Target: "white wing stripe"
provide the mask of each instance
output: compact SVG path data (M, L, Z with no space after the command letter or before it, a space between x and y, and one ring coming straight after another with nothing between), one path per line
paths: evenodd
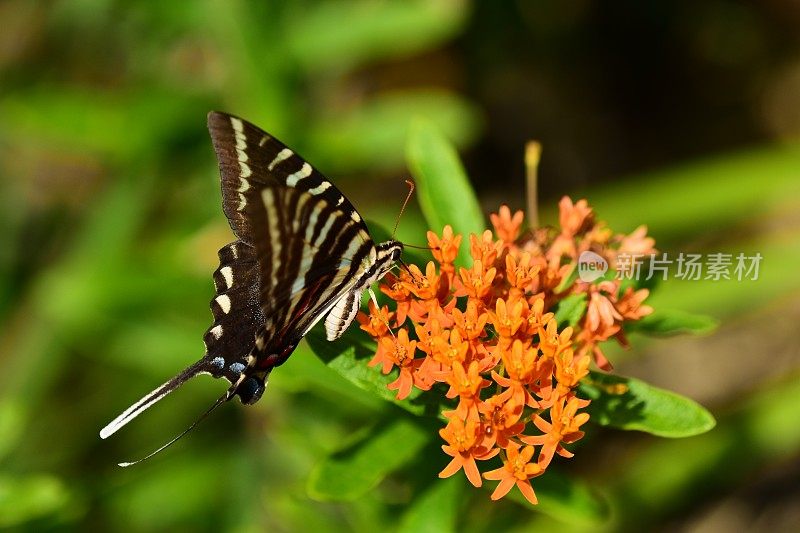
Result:
M276 165L292 156L293 155L293 151L287 148L285 148L280 151L268 166L268 171L272 171Z
M323 181L320 185L314 188L308 190L313 195L318 195L325 191L326 190L331 187L331 184L327 181Z
M266 216L271 239L272 271L272 286L275 287L278 283L278 273L280 268L282 240L278 225L279 223L276 211L276 204L274 194L272 188L265 188L262 192L262 198L264 203Z
M303 163L303 164L300 170L288 176L286 181L287 185L291 187L295 187L299 181L306 178L310 175L312 171L312 167L307 163Z

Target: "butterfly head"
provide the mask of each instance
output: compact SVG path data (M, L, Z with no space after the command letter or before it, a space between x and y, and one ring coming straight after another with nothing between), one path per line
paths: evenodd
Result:
M400 260L404 247L404 246L400 241L390 240L376 245L377 256L378 274L377 278L380 279L385 273L389 271L396 262Z

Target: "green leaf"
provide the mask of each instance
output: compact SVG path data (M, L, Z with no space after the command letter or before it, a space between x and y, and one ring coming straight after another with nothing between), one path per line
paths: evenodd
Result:
M416 415L439 416L441 409L438 397L430 393L425 393L415 388L407 398L401 401L396 399L396 392L388 389L387 385L396 379L396 373L386 375L382 374L379 368L367 366L368 361L374 356L377 344L363 332L355 328L350 328L335 342L327 342L322 328L314 328L305 338L314 353L331 368L357 386Z
M656 236L659 241L680 242L684 239L697 237L699 227L705 233L716 230L727 230L745 220L759 220L771 206L784 203L787 198L796 198L798 190L797 169L800 164L800 143L786 142L778 144L730 152L633 176L597 187L588 194L595 212L601 214L609 226L620 231L629 231L643 223L647 224L650 235ZM762 180L752 179L754 175L768 177L770 186L765 187Z
M455 149L435 125L426 119L418 118L412 123L406 151L409 166L417 184L422 211L431 229L439 233L447 223L452 226L455 233L461 233L464 237L459 256L460 264L469 264L469 249L467 238L470 233L481 234L485 228L485 222L480 206Z
M637 379L605 374L591 371L589 379L582 382L580 388L581 392L593 401L587 409L593 422L603 426L609 426L627 430L638 430L662 437L677 438L693 436L709 431L716 425L714 417L704 408L692 400L676 393L655 387Z
M397 533L434 533L456 531L456 520L464 482L458 476L432 481L430 488L414 500L412 504L402 517Z
M567 326L575 326L583 316L587 307L587 297L585 293L581 293L568 296L559 302L555 312L555 317L560 328Z
M559 284L555 289L555 293L562 293L575 282L578 278L578 274L577 263L573 263L570 268L567 274L563 277L561 282Z
M530 480L539 502L536 506L531 505L518 489L514 488L508 493L508 498L529 508L534 511L538 511L548 515L560 521L577 525L596 525L608 520L610 510L607 501L599 494L583 483L571 477L565 476L551 468L540 477ZM494 485L486 487L493 489Z
M314 154L316 164L325 171L351 173L368 171L372 173L379 169L395 170L403 164L403 145L408 137L412 118L417 115L428 117L458 146L468 146L476 137L479 126L479 116L476 108L460 96L444 91L420 90L379 94L356 108L322 117L309 130L309 146L317 147Z
M374 487L390 473L416 457L419 452L426 444L431 436L427 431L406 418L399 418L387 424L378 426L349 446L327 458L314 469L308 481L308 493L313 499L346 501L356 499Z
M718 327L719 322L716 318L705 315L695 314L679 310L660 309L638 321L626 323L626 329L657 336L673 335L682 333L705 334L712 332Z
M47 475L36 475L22 478L0 477L0 527L9 527L59 512L65 508L70 502L70 498L67 488L60 479Z
M270 387L278 387L294 393L305 393L313 390L316 394L325 399L345 404L354 403L362 413L369 411L382 412L387 406L386 402L372 394L368 394L343 377L316 357L307 343L302 343L287 361L281 367L282 371L278 376L270 377Z
M287 22L287 31L282 32L297 62L310 71L316 72L322 69L346 69L356 65L386 57L404 56L426 49L452 37L463 25L467 19L468 11L462 0L408 0L401 2L341 1L306 4L295 11L296 16Z

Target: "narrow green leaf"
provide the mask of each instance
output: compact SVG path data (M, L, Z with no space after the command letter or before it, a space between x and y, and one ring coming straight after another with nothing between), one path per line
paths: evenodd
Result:
M469 264L469 250L467 238L470 233L481 234L485 228L485 222L480 206L455 149L434 124L427 120L419 118L412 123L406 151L409 166L417 184L419 201L424 215L431 229L440 233L443 227L449 223L455 232L464 235L459 258L461 264Z
M570 326L574 327L584 315L587 307L587 298L585 293L581 293L568 296L559 302L555 312L555 317L560 327Z
M627 329L656 336L664 336L684 333L699 334L706 334L715 330L720 323L716 318L705 315L696 314L679 310L660 309L638 321L626 324Z
M687 437L707 432L715 426L715 419L707 410L692 400L676 393L655 387L637 379L605 374L598 372L590 372L590 378L581 383L580 391L593 401L587 409L593 422L605 426L610 426L622 429L643 431L657 436L673 438Z
M529 503L518 489L512 488L508 498L529 508L533 511L538 511L566 523L577 525L595 525L605 522L608 518L610 513L608 502L598 493L582 482L574 478L565 476L551 468L540 477L530 480L539 502L535 507ZM493 490L494 484L486 487Z
M356 499L374 487L390 473L414 458L426 444L431 435L424 429L415 424L409 419L401 418L375 428L353 444L327 458L314 469L308 481L308 493L313 499L346 501Z
M451 477L445 479L433 481L429 489L415 499L403 516L397 533L434 533L456 531L456 518L464 484L463 480L457 477Z

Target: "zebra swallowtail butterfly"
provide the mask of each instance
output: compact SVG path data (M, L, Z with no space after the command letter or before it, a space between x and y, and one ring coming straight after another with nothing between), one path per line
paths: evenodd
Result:
M264 392L267 379L273 368L285 362L308 331L325 316L326 339L336 340L352 322L358 310L363 291L386 274L400 257L404 245L393 240L378 244L374 243L360 215L340 191L308 163L279 141L247 121L226 113L212 112L208 115L208 126L220 167L223 210L237 239L219 250L220 265L213 275L216 294L211 303L214 322L204 335L205 356L128 408L99 432L102 439L109 437L145 410L195 376L205 373L229 381L230 386L211 408L184 432L142 460L148 458L176 441L219 405L237 395L244 404L254 404Z

